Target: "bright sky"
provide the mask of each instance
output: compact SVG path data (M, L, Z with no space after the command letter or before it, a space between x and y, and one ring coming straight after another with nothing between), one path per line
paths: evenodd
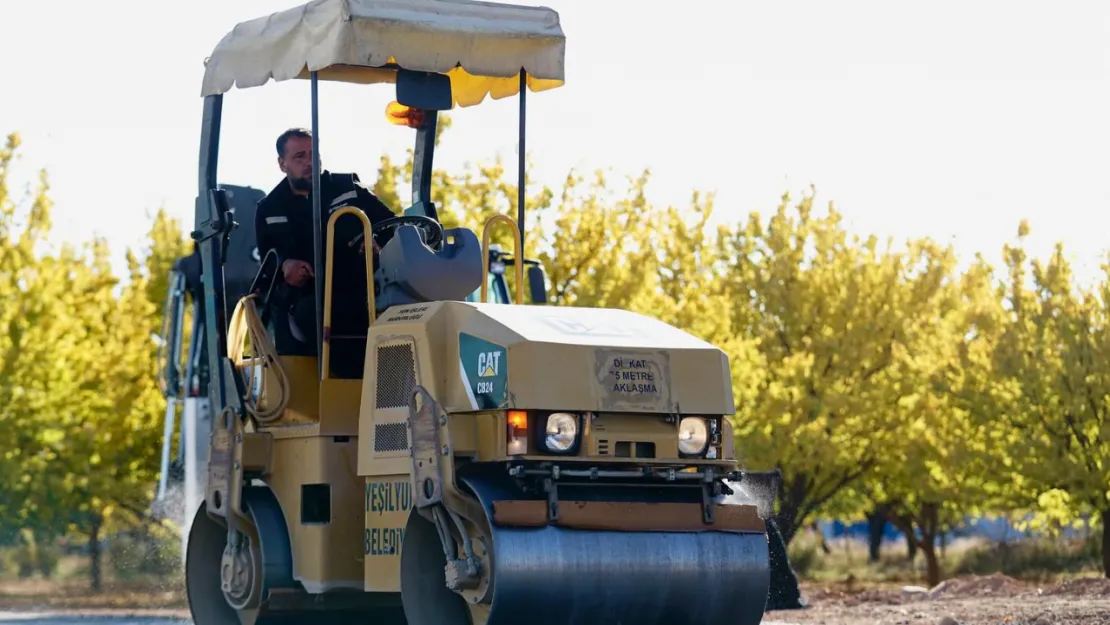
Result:
M530 98L528 148L545 180L556 185L570 167L613 167L618 174L653 168L653 200L684 204L693 188L718 191L718 214L730 221L773 210L784 190L797 194L815 184L820 202L833 200L855 230L902 238L927 235L955 240L965 255L981 249L994 261L1022 218L1032 220L1034 253L1044 255L1061 239L1089 276L1110 244L1110 1L1090 0L894 3L877 0L688 1L676 4L638 0L518 0L524 4L545 4L559 10L567 40L567 87ZM300 4L299 0L195 0L175 4L132 0L37 2L0 1L0 58L6 59L0 85L0 133L20 131L25 143L18 184L33 182L34 169L46 167L52 178L57 235L83 241L94 233L107 235L120 258L125 245L142 245L150 213L163 204L190 227L196 186L203 59L235 23ZM220 182L270 189L279 180L272 142L286 126L310 124L307 80L233 92L226 98ZM321 154L331 170L357 171L370 184L383 149L399 156L412 142L411 130L387 126L383 111L393 92L386 86L358 88L323 83ZM466 160L487 160L501 152L515 176L516 100L453 112L455 122L436 164L457 170Z

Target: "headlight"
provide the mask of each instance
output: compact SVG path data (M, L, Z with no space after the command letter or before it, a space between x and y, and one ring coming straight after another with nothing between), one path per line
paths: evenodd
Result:
M547 419L544 443L547 449L552 452L559 453L567 452L572 449L577 439L578 429L578 419L575 415L567 413L552 413Z
M698 417L685 417L680 421L678 444L681 453L687 455L698 455L704 451L708 442L708 430L705 419Z

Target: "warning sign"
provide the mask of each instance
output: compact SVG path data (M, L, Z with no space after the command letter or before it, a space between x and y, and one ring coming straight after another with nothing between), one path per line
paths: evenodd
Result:
M612 360L610 374L614 380L611 390L614 393L659 395L659 390L656 384L656 373L657 365L643 358L623 358L617 357Z
M603 396L608 408L615 408L630 405L647 408L669 409L670 401L669 361L666 352L634 353L612 350L599 350L596 359L598 383L603 387Z

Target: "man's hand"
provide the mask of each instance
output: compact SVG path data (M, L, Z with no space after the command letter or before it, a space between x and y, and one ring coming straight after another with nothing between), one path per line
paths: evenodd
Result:
M296 287L302 286L311 277L315 277L312 267L307 262L295 259L288 259L282 265L282 269L284 276L285 282Z
M372 240L372 245L373 251L376 255L381 249L380 245L378 244L376 240ZM365 242L363 241L360 246L360 254L365 254Z

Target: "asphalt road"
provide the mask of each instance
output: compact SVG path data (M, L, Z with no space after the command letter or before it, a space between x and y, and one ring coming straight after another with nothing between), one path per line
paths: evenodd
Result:
M168 618L98 616L58 615L35 613L22 613L0 612L0 623L9 624L23 623L37 625L190 625L192 621Z
M7 624L49 625L192 625L192 621L170 618L130 617L114 617L92 616L58 615L45 614L0 612L0 623ZM779 621L763 621L762 625L793 625L789 623Z

